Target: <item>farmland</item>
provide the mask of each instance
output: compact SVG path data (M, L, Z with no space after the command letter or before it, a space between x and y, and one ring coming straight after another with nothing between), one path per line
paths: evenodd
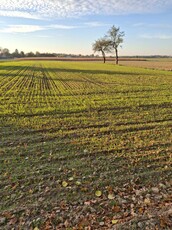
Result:
M128 66L139 67L144 68L157 69L164 70L168 70L172 71L172 58L148 58L144 60L135 61L137 60L132 60L132 59L124 61L122 59L120 62L121 65Z
M91 229L86 227L90 226L94 229L109 229L114 226L114 229L127 229L128 224L138 230L138 221L142 228L148 223L148 229L155 229L155 225L168 229L171 223L169 217L171 187L170 183L172 158L172 71L151 70L133 67L119 66L109 63L104 65L100 63L76 62L32 61L0 62L0 147L0 226L6 226L8 230L16 226L20 229L32 229L36 227L40 229L70 229L74 226L78 229ZM147 221L152 214L152 222Z

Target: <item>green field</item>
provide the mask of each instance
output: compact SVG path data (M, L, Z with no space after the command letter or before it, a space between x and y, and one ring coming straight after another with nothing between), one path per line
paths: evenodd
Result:
M138 229L137 223L144 217L147 222L150 213L154 213L153 224L166 229L171 225L167 214L163 219L159 213L166 213L170 204L172 165L172 72L156 70L148 70L131 67L119 66L112 64L69 62L33 61L17 62L0 63L0 180L0 229L11 229L18 226L14 229L56 229L84 229L111 229L112 225L116 229ZM96 196L96 190L101 191L100 196ZM145 225L146 221L140 223Z

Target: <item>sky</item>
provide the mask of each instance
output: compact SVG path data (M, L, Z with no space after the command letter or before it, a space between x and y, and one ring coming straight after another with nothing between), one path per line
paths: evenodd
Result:
M113 25L120 28L120 30L125 32L124 42L119 49L119 55L172 55L172 0L96 0L0 0L0 47L7 48L12 52L16 49L26 52L32 51L75 54L93 54L92 47L94 41L104 36Z

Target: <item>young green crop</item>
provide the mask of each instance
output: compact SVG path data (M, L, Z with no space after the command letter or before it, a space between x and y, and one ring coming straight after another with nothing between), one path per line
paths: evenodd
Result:
M23 212L23 218L27 219L26 210L32 209L31 220L41 215L41 210L51 211L60 206L61 202L70 203L74 209L78 201L82 203L96 199L95 191L104 191L101 198L106 200L104 193L108 196L108 188L112 186L113 193L116 188L123 189L128 182L139 181L139 186L153 186L161 182L168 181L171 174L171 158L172 96L171 92L172 82L172 73L166 71L150 70L128 67L116 66L112 64L69 62L41 61L27 61L23 62L12 62L0 63L0 140L0 188L0 213L2 214L6 211L15 210L19 207L23 207L23 211L19 215ZM100 211L97 205L95 210ZM106 201L108 206L111 201ZM65 187L62 182L66 182Z

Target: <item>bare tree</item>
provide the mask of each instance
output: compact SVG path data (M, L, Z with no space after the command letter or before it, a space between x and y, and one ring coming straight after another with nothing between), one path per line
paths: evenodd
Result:
M102 38L100 39L99 39L94 42L92 48L93 46L93 51L96 52L101 52L103 57L104 63L106 62L106 53L107 53L111 52L110 45L109 39L108 41L106 38Z
M121 43L123 43L124 32L121 32L119 27L115 27L114 24L109 31L108 31L106 36L105 37L109 42L110 46L109 44L109 48L112 52L113 48L115 50L116 60L116 64L118 64L118 48Z

